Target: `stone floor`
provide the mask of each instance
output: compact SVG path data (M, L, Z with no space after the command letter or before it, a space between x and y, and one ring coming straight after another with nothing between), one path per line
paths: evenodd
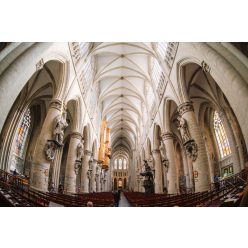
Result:
M119 202L119 207L131 207L131 206L126 198L122 192L121 194L121 198Z

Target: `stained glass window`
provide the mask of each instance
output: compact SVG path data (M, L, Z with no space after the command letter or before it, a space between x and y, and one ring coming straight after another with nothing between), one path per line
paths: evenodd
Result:
M16 141L16 143L15 154L21 158L23 158L25 154L24 154L26 146L26 141L29 133L31 122L31 118L30 109L28 109L25 114L23 118L22 122L18 130Z
M114 169L118 170L117 169L117 158L114 163Z
M230 154L231 154L230 144L229 143L224 127L222 122L217 111L215 111L213 120L214 122L214 126L215 134L218 146L220 153L221 158L223 158Z

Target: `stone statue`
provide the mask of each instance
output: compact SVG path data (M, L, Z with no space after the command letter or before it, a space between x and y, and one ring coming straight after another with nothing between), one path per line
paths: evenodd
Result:
M55 156L56 147L54 143L50 141L48 141L45 146L44 151L46 158L49 161L53 161Z
M79 175L79 173L81 166L81 162L79 161L75 161L74 168L75 174L78 175Z
M77 146L77 156L76 160L81 161L82 161L82 159L84 155L84 140L81 141L83 142L80 142Z
M160 149L161 159L162 161L167 158L166 151L163 141L161 141L160 144L159 151Z
M87 172L88 179L91 179L92 174L93 170L93 156L91 156L89 162L89 168Z
M183 143L185 143L190 140L191 140L190 134L188 128L187 122L183 117L179 116L178 115L177 121L178 119L178 128L180 131L183 141Z
M67 121L66 120L66 112L64 112L62 116L60 115L57 116L54 121L53 133L53 137L56 142L61 145L63 144L64 131L68 125Z
M186 151L186 155L192 159L192 161L196 161L198 154L198 147L195 141L193 140L191 140L184 145Z
M169 165L169 161L167 157L166 152L165 146L163 142L164 141L161 141L159 149L160 150L162 165L166 167L167 169Z
M144 160L145 171L139 174L144 177L145 177L143 184L143 185L145 189L145 193L154 193L154 183L153 174L151 168L148 164L147 160Z
M99 168L97 166L96 169L95 180L96 182L99 176Z

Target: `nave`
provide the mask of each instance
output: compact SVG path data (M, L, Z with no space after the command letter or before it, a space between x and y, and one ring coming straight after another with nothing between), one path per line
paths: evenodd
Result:
M0 157L1 181L1 198L8 206L48 206L54 203L65 206L86 206L89 201L96 207L110 207L115 206L114 192L121 191L120 206L213 206L222 206L225 201L239 203L246 184L246 173L248 166L248 120L245 115L248 104L248 61L247 54L238 43L207 43L159 42L85 42L45 43L39 42L21 43L9 42L0 45Z
M161 194L133 192L124 191L120 195L120 199L116 205L114 194L115 193L109 192L75 194L69 194L50 192L46 193L29 188L28 182L24 179L0 170L0 206L7 207L49 207L53 206L74 207L86 207L90 201L93 207L195 207L230 207L247 206L247 201L241 204L243 200L243 196L247 194L248 187L247 180L248 170L244 170L237 174L229 177L221 181L218 188L214 183L209 191L194 193L187 193L175 195L169 194Z

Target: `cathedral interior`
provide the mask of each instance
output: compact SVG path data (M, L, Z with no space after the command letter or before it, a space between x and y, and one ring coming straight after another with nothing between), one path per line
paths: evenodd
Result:
M102 207L106 206L159 207L180 206L248 206L247 174L248 170L248 119L246 115L248 107L248 43L235 42L0 42L0 205L7 206L85 206L90 205Z

